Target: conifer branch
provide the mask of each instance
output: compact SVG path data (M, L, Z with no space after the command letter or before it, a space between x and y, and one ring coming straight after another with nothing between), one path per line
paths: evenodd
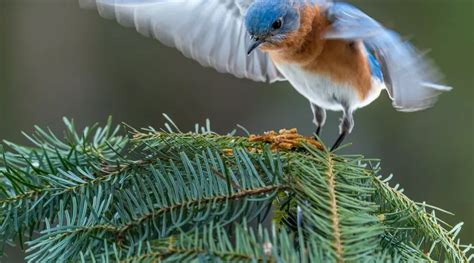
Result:
M375 184L380 188L379 193L384 196L385 199L390 200L395 200L391 204L396 211L409 215L406 219L410 225L417 226L417 231L420 231L424 237L428 238L434 243L425 254L428 258L432 254L437 243L440 243L443 247L445 251L451 251L451 253L446 254L447 260L454 262L469 262L465 252L461 248L454 240L456 236L451 233L440 225L440 220L436 218L434 209L432 214L426 212L426 207L418 205L401 192L389 186L387 181L382 180L380 177L372 177Z
M123 134L123 129L113 127L110 120L105 127L93 126L77 132L72 122L65 120L66 131L63 139L49 131L36 127L35 134L27 135L33 146L24 146L5 141L0 160L0 255L6 247L15 242L26 246L27 260L31 262L71 261L168 262L200 260L286 262L433 261L469 262L472 246L462 246L456 239L462 224L451 228L437 217L435 211L444 211L425 204L412 201L399 190L389 186L388 180L379 176L378 161L356 156L341 156L327 152L324 146L315 140L298 135L294 129L247 137L214 134L208 124L192 133L182 133L170 119L166 130L146 129L139 131L129 127L129 134ZM273 224L264 224L265 218L270 216Z

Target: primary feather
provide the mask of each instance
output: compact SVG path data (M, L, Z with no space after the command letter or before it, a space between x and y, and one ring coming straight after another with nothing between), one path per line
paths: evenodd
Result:
M412 111L421 110L432 106L435 102L438 95L444 91L452 89L446 86L435 84L439 82L441 78L439 73L433 65L416 50L413 46L408 43L403 41L398 34L383 27L377 22L358 9L348 4L337 3L330 6L327 12L328 17L332 22L331 28L325 35L326 38L333 39L362 40L369 51L374 53L380 65L388 91L393 101L394 107L401 111Z
M143 35L154 37L166 45L174 47L181 51L184 55L197 61L204 66L210 66L221 72L230 73L241 78L247 78L257 81L265 81L272 82L285 79L278 71L266 53L258 51L250 56L246 55L248 35L245 28L243 16L248 7L253 1L249 0L80 0L80 6L97 8L101 16L108 18L115 19L121 24L128 27L133 27Z

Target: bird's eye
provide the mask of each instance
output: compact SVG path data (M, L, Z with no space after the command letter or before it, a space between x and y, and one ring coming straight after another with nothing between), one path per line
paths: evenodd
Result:
M282 20L281 19L277 19L274 23L273 21L272 28L276 30L281 28L282 24Z

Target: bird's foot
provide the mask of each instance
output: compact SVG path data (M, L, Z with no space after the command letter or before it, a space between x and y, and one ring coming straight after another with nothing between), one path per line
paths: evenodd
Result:
M319 137L321 133L322 128L321 127L320 125L319 128L318 126L315 132L315 136L316 134L315 139L318 140L319 140Z

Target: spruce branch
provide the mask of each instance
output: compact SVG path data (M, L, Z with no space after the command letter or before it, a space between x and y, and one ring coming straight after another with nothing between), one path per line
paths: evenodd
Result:
M466 262L470 261L471 246L462 246L456 238L462 224L451 227L435 215L443 210L410 199L380 176L379 162L359 156L341 156L328 152L323 145L313 139L301 136L294 130L283 130L258 136L219 135L211 131L209 121L205 127L196 126L195 132L183 133L169 118L164 130L128 128L128 135L122 128L113 126L110 119L103 128L96 125L77 132L73 122L65 119L66 131L62 139L49 130L36 127L34 135L26 135L32 145L24 146L5 141L0 160L0 239L2 248L17 242L26 247L27 260L31 262L69 261L166 262L201 260L205 261L282 262L411 261L435 261Z

